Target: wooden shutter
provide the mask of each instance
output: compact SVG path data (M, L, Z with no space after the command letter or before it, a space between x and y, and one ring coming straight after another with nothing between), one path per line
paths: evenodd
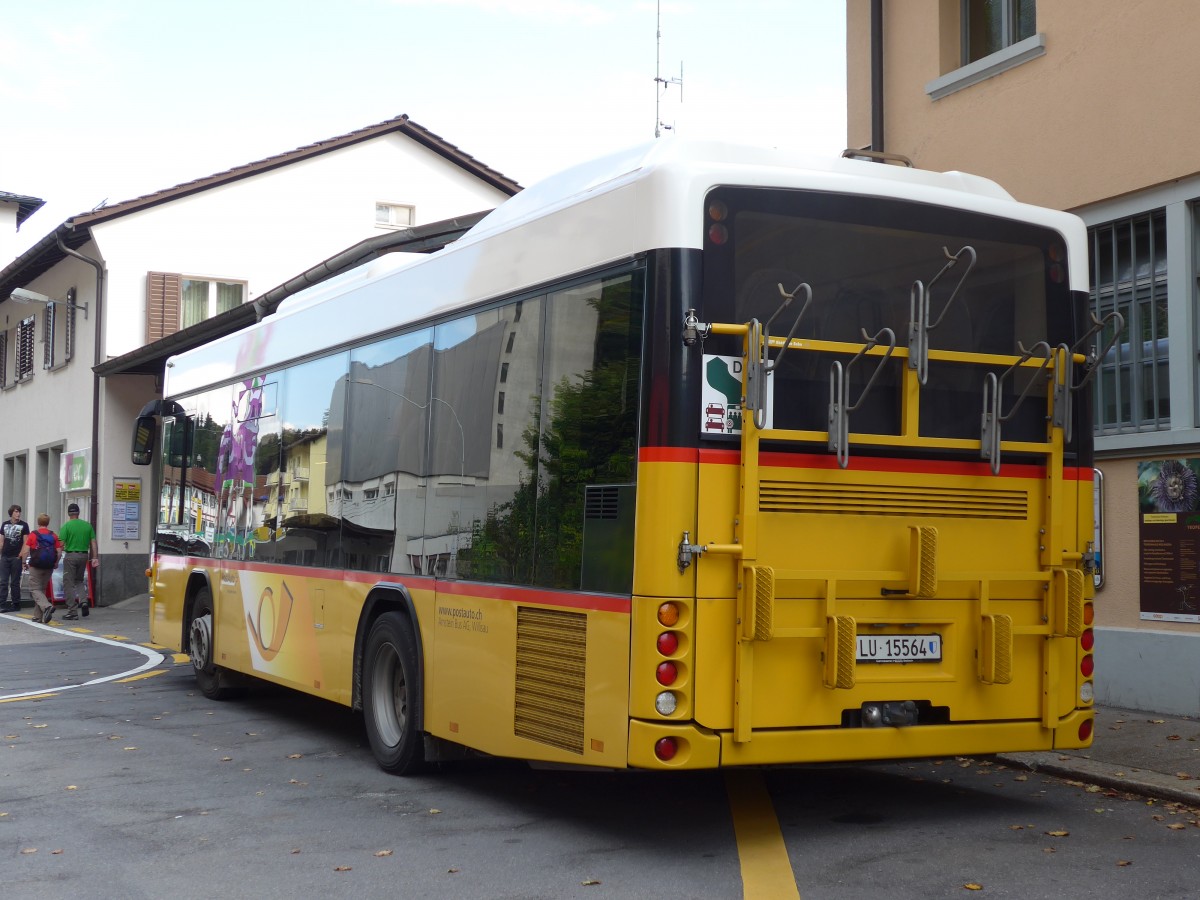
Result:
M147 272L147 308L146 342L151 343L179 331L182 275L175 273Z

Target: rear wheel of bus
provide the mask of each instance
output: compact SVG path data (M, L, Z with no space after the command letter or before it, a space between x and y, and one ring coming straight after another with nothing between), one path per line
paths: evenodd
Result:
M363 703L365 723L370 745L380 767L393 774L413 774L424 767L423 735L418 731L414 711L420 685L416 648L416 638L410 620L401 613L390 612L381 616L373 626L367 641L363 665L364 678Z

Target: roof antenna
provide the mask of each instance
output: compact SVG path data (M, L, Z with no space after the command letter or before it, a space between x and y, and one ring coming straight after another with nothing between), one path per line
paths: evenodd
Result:
M682 101L683 69L682 62L680 64L680 74L678 78L664 78L660 76L661 42L661 0L657 1L656 8L657 21L656 46L656 76L654 80L661 88L656 87L656 123L654 135L656 139L660 137L663 130L669 131L674 129L674 125L666 125L661 119L659 106L663 95L671 85L678 85L680 89L680 101Z

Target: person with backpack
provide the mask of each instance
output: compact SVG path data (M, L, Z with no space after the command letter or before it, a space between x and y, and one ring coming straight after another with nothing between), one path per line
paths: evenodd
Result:
M30 534L21 550L21 559L28 562L30 573L30 587L36 606L35 622L50 623L54 610L52 601L53 589L51 585L52 574L61 556L62 544L58 537L49 529L50 517L46 512L38 515L38 528Z
M30 532L28 524L21 519L22 507L13 503L8 510L9 518L0 528L2 539L0 546L0 612L19 612L21 607L21 575L22 571L21 550Z

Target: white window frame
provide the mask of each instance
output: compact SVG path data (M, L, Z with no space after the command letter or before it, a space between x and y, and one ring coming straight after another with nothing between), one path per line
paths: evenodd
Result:
M220 314L217 309L218 289L218 284L237 285L241 287L241 300L238 305L246 304L249 296L248 282L240 279L196 275L180 274L179 303L179 324L180 330L198 323L194 322L185 324L186 310L186 290L189 283L204 283L208 284L206 307L206 313L199 321L206 321Z
M411 227L416 224L415 206L411 204L399 203L384 201L375 201L375 227L388 230L399 230ZM386 214L386 220L381 219L381 214Z
M1171 409L1169 430L1152 430L1121 434L1096 435L1095 448L1098 457L1126 455L1131 452L1179 447L1182 453L1200 442L1200 370L1193 364L1200 344L1200 320L1195 304L1200 298L1200 188L1200 176L1192 176L1169 184L1074 209L1089 228L1162 208L1166 211L1168 319L1172 343L1168 357Z

